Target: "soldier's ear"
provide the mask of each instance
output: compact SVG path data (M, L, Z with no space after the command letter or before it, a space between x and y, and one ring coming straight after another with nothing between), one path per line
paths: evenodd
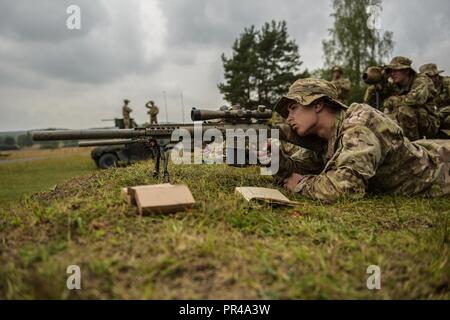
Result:
M320 113L323 110L324 106L324 102L321 100L317 100L319 101L315 102L314 106L313 106L316 113Z

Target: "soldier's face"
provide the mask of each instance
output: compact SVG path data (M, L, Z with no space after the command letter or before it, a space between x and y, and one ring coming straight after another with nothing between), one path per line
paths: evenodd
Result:
M287 120L288 123L295 132L300 136L306 136L312 133L314 133L313 130L316 125L318 121L318 115L315 108L312 106L304 106L295 102L293 102L288 105L288 110L289 114Z
M341 73L338 71L334 71L333 74L334 79L340 79L341 77Z
M390 72L390 76L395 84L400 84L404 83L408 80L409 76L409 70L405 69L401 69L403 70L391 70Z

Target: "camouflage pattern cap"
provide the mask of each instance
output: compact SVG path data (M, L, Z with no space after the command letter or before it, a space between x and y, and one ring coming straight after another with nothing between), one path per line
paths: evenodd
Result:
M420 73L424 74L428 76L434 76L439 75L439 74L444 72L444 70L438 70L437 65L433 63L428 63L430 64L425 64L420 67L419 69Z
M290 87L287 95L282 97L275 106L275 111L279 113L282 117L287 118L289 113L287 109L288 105L293 101L305 106L309 105L316 100L323 97L327 97L338 107L345 109L349 108L337 100L338 96L337 88L330 82L322 79L306 78L304 79L300 79L294 82Z
M125 102L123 103L129 103L131 101L127 99L122 100Z
M391 70L397 70L410 69L414 71L411 66L412 64L412 60L406 57L400 56L396 56L398 57L394 57L391 61L386 67L386 69Z
M335 65L336 66L333 66L331 70L333 71L331 72L338 72L343 73L343 69L339 66Z

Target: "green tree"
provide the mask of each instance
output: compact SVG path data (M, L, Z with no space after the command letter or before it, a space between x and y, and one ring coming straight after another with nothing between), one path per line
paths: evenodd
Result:
M377 18L374 13L380 14L382 7L382 0L331 0L335 12L330 16L334 17L334 23L333 28L329 29L330 39L323 41L323 47L325 58L325 68L329 69L334 65L341 65L346 75L353 84L351 101L362 101L363 89L361 80L362 74L367 66L385 64L393 49L393 33L389 31L382 32L373 27L370 22ZM371 9L377 8L377 12L371 11Z
M274 104L296 79L310 75L306 69L303 73L298 73L301 65L299 50L294 40L289 39L286 22L273 22L264 24L261 30L255 30L254 26L244 29L244 33L237 38L232 47L232 55L229 59L222 53L225 82L218 85L220 92L224 95L224 99L232 104L239 104L250 108L262 104L269 106Z
M310 73L311 77L321 79L326 79L331 80L332 76L332 73L331 68L316 68L318 69L313 69Z
M19 146L24 147L29 147L33 145L33 141L30 132L26 132L28 133L18 136L18 140L17 142Z
M60 144L60 142L58 141L44 141L39 143L40 147L40 149L55 149L59 148Z
M76 140L67 140L62 142L63 148L79 147L78 146L78 142L80 141Z
M257 73L258 91L258 100L260 104L269 105L275 104L279 97L287 92L290 85L297 79L299 69L302 63L300 59L299 49L294 40L290 40L288 34L286 21L277 22L273 21L270 23L265 23L257 37L258 41L257 51L258 57Z
M249 28L245 28L243 33L235 41L232 47L233 52L231 58L227 58L223 53L221 57L223 63L225 83L220 83L218 87L220 91L224 96L224 99L233 105L238 104L245 106L251 101L251 97L254 96L256 89L256 72L255 67L258 60L256 51L257 49L256 37L257 33L253 25Z
M16 144L16 140L15 139L13 136L6 136L4 139L3 143L6 145L12 146Z

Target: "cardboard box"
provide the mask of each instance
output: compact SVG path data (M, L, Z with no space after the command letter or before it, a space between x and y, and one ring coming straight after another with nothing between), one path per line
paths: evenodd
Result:
M159 185L150 185L130 187L126 188L125 199L130 204L134 204L137 206L139 214L170 213L184 211L194 206L195 201L189 189L186 185L180 185L163 184Z

